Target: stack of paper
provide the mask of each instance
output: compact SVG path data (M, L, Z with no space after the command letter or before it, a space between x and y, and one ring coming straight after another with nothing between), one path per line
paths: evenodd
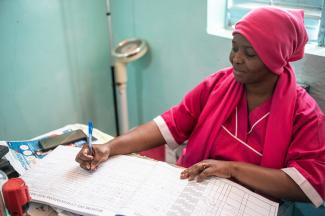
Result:
M191 182L179 178L182 169L160 162L133 156L116 156L111 158L94 172L89 172L80 168L74 159L80 149L72 147L59 146L44 159L34 167L26 172L23 177L29 187L30 192L33 201L47 204L76 213L86 215L114 215L118 214L129 215L196 215L230 215L273 216L277 215L278 204L263 197L235 183L225 179L212 178L201 183Z

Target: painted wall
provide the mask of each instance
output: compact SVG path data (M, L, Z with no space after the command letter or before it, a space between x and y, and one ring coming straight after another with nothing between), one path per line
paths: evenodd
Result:
M115 134L112 100L111 78L109 64L108 38L106 16L105 0L13 0L0 0L0 71L1 75L0 82L0 140L9 140L27 139L71 123L85 123L90 119L94 120L95 126L111 134Z
M184 94L206 76L211 73L219 69L229 65L228 60L228 55L229 45L227 39L219 39L206 33L206 1L167 0L163 1L137 0L112 0L112 10L113 36L115 43L129 37L137 37L144 38L150 44L150 53L138 61L128 65L129 85L128 91L130 120L133 126L151 119L178 102Z

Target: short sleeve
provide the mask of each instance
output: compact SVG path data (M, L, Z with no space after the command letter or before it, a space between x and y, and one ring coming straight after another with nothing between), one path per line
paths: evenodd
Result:
M292 141L289 148L286 160L287 168L283 169L300 187L316 207L323 203L325 196L325 118L323 114L316 103L307 93L300 91L298 94L296 113L294 120L293 133Z
M171 108L165 112L159 117L155 119L155 120L168 145L168 140L172 140L174 139L177 144L181 144L188 139L195 127L200 115L201 115L208 100L212 90L224 79L225 72L217 72L209 76L201 82L194 88L188 92L179 104ZM171 138L167 136L172 136Z

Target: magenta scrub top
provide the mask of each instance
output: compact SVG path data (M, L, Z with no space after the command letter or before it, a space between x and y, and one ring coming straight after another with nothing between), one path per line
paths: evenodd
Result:
M248 114L247 108L244 85L236 81L233 74L239 63L211 75L202 82L186 95L179 105L175 106L158 117L155 120L166 142L173 148L187 140L187 145L177 164L187 167L208 158L212 159L242 161L274 169L281 169L291 177L310 199L315 206L321 206L325 196L325 118L317 104L301 87L297 86L294 70L290 63L303 58L305 45L308 40L308 36L304 24L304 12L300 10L285 10L273 7L261 7L251 11L242 18L235 26L233 34L240 34L247 39L269 71L279 76L271 98ZM247 69L244 60L241 68Z
M186 94L180 104L171 108L155 119L155 121L169 146L174 148L186 141L188 144L178 162L180 166L188 167L204 159L212 159L236 161L240 161L273 168L263 164L263 160L274 160L274 164L278 164L278 160L283 160L276 155L269 159L265 155L266 151L274 146L273 152L279 152L279 155L284 155L284 159L281 167L273 167L281 169L289 175L301 188L315 205L318 206L323 202L325 189L324 185L325 179L325 119L323 114L314 100L300 87L296 85L296 98L293 112L292 131L290 135L290 141L285 148L278 148L276 144L272 144L272 140L268 142L269 148L265 147L267 131L268 127L281 128L283 119L278 119L277 123L270 122L269 119L272 114L271 106L276 102L273 96L257 107L249 113L247 109L247 102L245 92L236 95L238 103L218 129L217 124L219 115L214 115L216 109L212 106L208 106L210 100L216 100L214 92L221 86L225 86L225 80L232 76L232 68L227 68L211 75L204 80L192 90ZM199 124L201 116L207 116L206 120ZM284 108L282 112L288 112ZM275 143L278 137L274 137ZM206 145L210 143L211 146Z

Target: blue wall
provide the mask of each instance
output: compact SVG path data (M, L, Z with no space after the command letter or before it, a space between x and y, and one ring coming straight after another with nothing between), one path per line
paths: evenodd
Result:
M230 45L226 39L219 39L206 33L206 1L167 0L161 1L139 0L112 0L112 7L113 35L115 44L119 41L129 37L138 37L146 39L150 46L150 53L137 62L132 63L128 65L129 83L128 90L130 121L133 126L151 119L179 101L186 92L199 82L202 78L219 69L229 65L228 60L228 52Z
M0 7L0 71L1 75L0 84L0 140L27 139L48 131L76 122L85 123L90 119L94 120L96 126L111 134L115 134L112 100L111 77L109 70L109 63L108 39L105 4L105 0L32 0L0 0Z

